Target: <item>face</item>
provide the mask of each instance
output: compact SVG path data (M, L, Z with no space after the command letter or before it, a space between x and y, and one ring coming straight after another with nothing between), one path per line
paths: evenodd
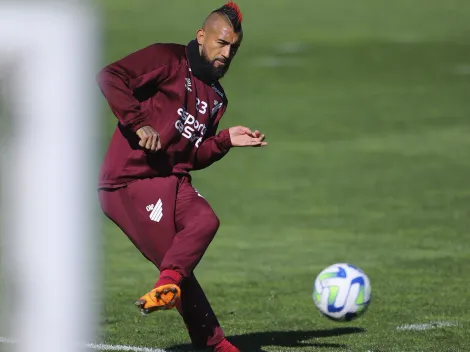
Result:
M219 18L210 26L204 30L202 29L197 32L197 39L200 46L200 54L211 67L212 72L214 76L219 79L223 77L228 70L231 62L235 56L242 41L242 33L235 33L228 21L222 18Z

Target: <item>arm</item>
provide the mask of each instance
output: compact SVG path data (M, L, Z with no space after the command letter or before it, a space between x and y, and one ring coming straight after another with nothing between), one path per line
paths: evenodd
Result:
M114 114L122 125L130 128L135 132L147 124L147 117L144 111L142 111L139 100L134 95L134 90L148 84L158 85L171 74L169 64L175 57L171 50L160 44L154 44L131 54L118 61L111 64L102 69L97 78L98 84L110 107Z
M209 166L220 159L227 154L231 147L263 147L267 145L265 141L265 135L260 133L258 130L252 132L249 128L241 126L237 126L222 130L215 137L214 134L217 128L216 124L214 128L211 132L212 136L208 138L201 144L196 152L193 170L199 170Z
M212 129L207 132L208 138L204 140L196 151L194 163L193 170L200 170L205 168L224 157L228 152L232 146L229 130L227 129L221 130L216 136L217 124Z

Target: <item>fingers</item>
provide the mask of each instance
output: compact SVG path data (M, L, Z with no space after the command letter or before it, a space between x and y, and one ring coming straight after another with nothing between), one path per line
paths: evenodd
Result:
M151 151L156 151L158 150L157 145L159 145L160 141L158 134L149 134L151 135L146 135L142 136L139 142L139 146L140 146L145 149Z
M259 147L268 145L268 143L264 141L264 134L261 139L261 137L257 138L252 138L248 143L248 145L256 147Z
M139 138L139 145L140 147L144 147L146 143L145 133L144 132L142 128L138 130L137 129L136 133Z
M255 130L254 133L250 128L243 126L237 126L229 128L231 136L247 135L253 138L259 138L260 136L260 132L259 130Z
M139 142L139 146L143 148L145 148L146 142L146 137L141 137L140 141Z
M139 145L141 147L152 152L155 152L161 149L161 142L159 136L159 135L152 127L148 126L145 126L136 131L137 136L140 138Z
M155 152L161 149L161 143L159 135L156 133L157 134L152 134L151 139L150 147L146 148L152 152ZM147 145L149 144L147 141Z
M242 132L251 136L252 134L253 136L253 133L249 128L241 126L240 128Z
M259 138L260 136L260 131L258 130L256 130L253 132L248 129L249 132L246 133L248 134L252 137L255 138Z
M152 151L153 150L155 149L156 143L156 136L152 134L149 136L148 137L146 143L145 148Z
M263 146L269 144L263 140L265 140L265 135L263 134L261 134L261 136L259 131L255 131L256 136L257 137L252 139L255 144L258 145Z
M264 134L261 134L259 130L255 130L250 136L254 138L257 138L261 140L261 141L264 140L265 136Z

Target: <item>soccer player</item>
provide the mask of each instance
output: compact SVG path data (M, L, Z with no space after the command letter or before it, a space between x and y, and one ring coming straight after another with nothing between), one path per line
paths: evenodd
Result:
M219 220L209 204L192 186L190 171L206 168L226 155L232 147L261 147L267 145L263 134L240 125L217 132L219 122L227 109L228 99L219 81L225 75L242 42L242 15L236 3L230 2L209 14L193 40L186 45L156 43L130 54L102 69L98 76L98 84L118 122L100 171L99 196L102 210L129 238L139 251L160 270L160 275L153 289L137 300L136 305L144 315L155 311L176 308L182 317L194 347L209 347L218 352L235 352L240 351L228 341L206 297L193 272L218 230Z

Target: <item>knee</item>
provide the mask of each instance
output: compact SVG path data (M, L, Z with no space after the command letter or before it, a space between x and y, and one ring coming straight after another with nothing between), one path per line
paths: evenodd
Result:
M213 212L212 215L208 217L206 221L207 231L215 235L218 230L220 225L220 221L218 217L217 217Z
M211 210L211 212L204 214L201 218L200 225L201 229L200 227L201 232L205 234L205 236L212 238L213 238L218 230L220 225L220 221L218 217Z

